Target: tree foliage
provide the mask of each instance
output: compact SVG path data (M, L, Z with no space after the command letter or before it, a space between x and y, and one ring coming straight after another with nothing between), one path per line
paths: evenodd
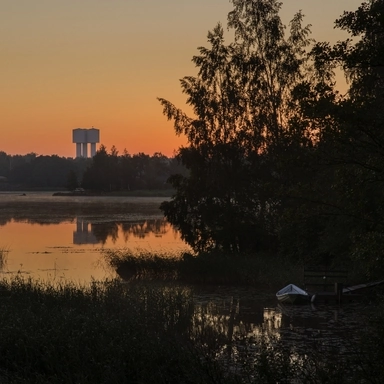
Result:
M73 190L80 187L96 191L114 191L143 189L148 190L158 190L171 189L170 185L166 182L171 173L178 172L185 174L186 170L175 158L169 158L158 152L151 156L143 153L131 155L126 151L120 156L114 145L109 152L105 146L101 145L95 156L91 158L66 158L55 155L51 156L39 156L33 153L26 155L10 155L0 151L0 189L10 190L15 189L28 189L32 188L43 189L64 189Z
M101 145L84 173L82 181L82 187L87 189L106 192L124 190L162 190L171 188L167 181L168 178L175 168L176 159L170 159L160 153L156 153L152 156L142 153L131 155L126 151L120 157L114 145L109 152L105 146ZM185 173L185 169L179 168L182 173Z
M351 243L350 251L352 256L365 267L368 275L384 273L383 233L384 227L384 199L381 191L383 186L384 158L384 115L383 111L384 99L384 1L380 0L364 2L355 12L345 12L336 22L336 26L349 32L353 38L338 44L333 48L333 56L342 66L350 82L348 97L340 106L338 117L338 135L336 135L334 144L338 162L342 165L337 183L339 189L345 197L342 206L353 220L349 219L351 230L349 239Z
M367 274L377 273L384 265L383 223L384 203L381 191L383 169L384 41L383 0L366 1L355 11L347 11L335 22L335 26L350 33L351 38L331 46L328 42L315 42L309 38L310 28L302 26L303 16L299 11L290 22L288 36L279 16L280 3L273 0L232 0L233 9L228 16L228 27L235 37L231 43L225 44L223 27L219 24L208 34L208 47L199 47L199 55L193 57L198 75L183 77L181 87L194 116L189 116L165 99L159 99L167 118L173 120L176 133L186 135L189 145L179 149L177 157L189 171L189 175L173 175L169 181L177 189L172 201L163 203L162 208L169 221L180 229L185 240L197 251L217 249L233 252L266 250L298 258L304 262L325 263L363 262ZM342 95L335 89L335 68L342 68L349 83L348 93Z
M269 168L289 134L289 122L293 119L295 111L291 106L293 93L305 78L309 27L302 27L303 14L297 13L290 24L290 37L285 38L284 27L279 16L280 3L273 0L233 1L234 9L228 16L228 27L234 31L234 41L226 46L224 39L224 30L219 23L208 35L209 48L200 47L198 56L192 57L198 71L197 77L187 76L181 80L182 91L187 95L187 104L193 108L194 116L190 117L165 99L160 99L164 114L174 121L175 133L187 135L189 146L179 151L178 158L190 171L189 177L175 176L170 180L177 190L174 200L163 203L162 208L167 218L180 229L185 240L197 250L217 248L232 252L261 249L272 231L270 217L278 201L267 193L273 174Z

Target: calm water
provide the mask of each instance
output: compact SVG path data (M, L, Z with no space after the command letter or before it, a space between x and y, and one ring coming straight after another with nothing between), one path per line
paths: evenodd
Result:
M56 197L49 193L17 193L0 193L0 248L8 250L1 271L2 275L22 274L45 280L69 280L82 283L116 276L103 262L102 251L108 249L140 249L165 252L178 252L189 247L180 239L179 233L164 219L158 207L165 198L109 197Z
M0 193L0 248L8 250L0 270L3 277L20 274L44 280L57 281L69 280L83 284L95 279L113 278L117 275L103 263L102 250L127 248L166 252L177 252L188 249L177 232L164 219L158 206L165 198L54 197L49 193ZM314 343L344 354L353 349L354 339L363 323L365 309L360 303L342 306L315 306L285 307L278 305L274 292L261 293L251 289L212 287L194 288L196 307L202 321L208 322L221 337L216 355L231 358L241 353L241 348L236 341L244 337L259 338L266 335L271 339L282 340L299 355ZM195 331L199 333L199 323Z

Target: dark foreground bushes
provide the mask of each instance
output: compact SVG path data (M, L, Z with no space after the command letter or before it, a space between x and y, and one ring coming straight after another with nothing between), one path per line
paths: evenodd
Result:
M193 307L190 295L182 290L176 288L160 289L145 287L127 287L117 282L95 283L89 288L81 288L71 285L55 287L16 279L1 284L0 313L0 383L7 383L218 383L224 381L224 374L213 361L208 361L188 339Z
M17 278L0 282L0 382L5 384L12 383L204 383L251 383L383 383L384 371L382 364L384 353L383 323L384 315L381 304L374 306L379 309L368 319L367 328L361 331L361 341L355 344L349 353L340 357L339 350L328 350L326 345L315 341L306 351L300 351L293 345L288 346L278 337L260 329L261 334L246 335L240 339L224 331L231 325L231 317L215 317L196 310L192 294L189 289L172 286L148 284L125 284L118 281L94 282L88 287L79 287L72 284L64 284L55 286Z
M104 250L104 257L108 264L125 280L148 280L177 281L189 284L216 284L255 286L270 290L292 282L299 284L302 277L302 267L286 260L268 254L255 256L248 254L235 256L212 252L200 253L198 257L186 252L174 253L155 253L144 250L126 250Z

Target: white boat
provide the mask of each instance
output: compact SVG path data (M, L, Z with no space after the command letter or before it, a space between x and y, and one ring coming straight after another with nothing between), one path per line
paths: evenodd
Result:
M299 304L306 303L310 302L311 296L307 292L293 284L290 284L280 290L276 293L276 296L279 302L289 304Z

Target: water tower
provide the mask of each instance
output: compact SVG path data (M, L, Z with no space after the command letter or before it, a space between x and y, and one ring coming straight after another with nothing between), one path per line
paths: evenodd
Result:
M90 144L90 152L92 158L96 153L96 143L100 142L99 136L100 137L99 129L92 128L91 129L79 128L73 129L73 141L76 145L76 157L83 157L88 158L88 144Z

